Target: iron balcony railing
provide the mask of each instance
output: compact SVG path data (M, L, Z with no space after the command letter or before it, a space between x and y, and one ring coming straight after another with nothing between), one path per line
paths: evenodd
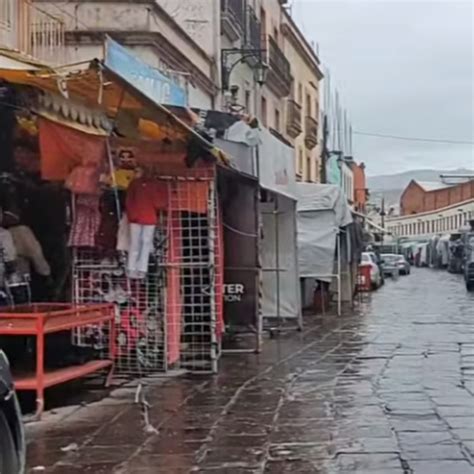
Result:
M0 0L0 47L4 47L18 51L39 61L52 65L57 65L65 62L65 26L61 20L27 0Z
M260 50L262 47L262 42L261 23L259 20L255 11L251 6L247 6L246 13L246 18L245 39L246 47L250 49Z
M0 0L0 47L19 50L18 41L18 16L21 3L17 0Z
M318 121L314 118L310 116L305 116L305 144L308 149L313 149L317 145L318 141Z
M292 79L290 63L282 51L273 37L269 36L267 44L268 44L268 61L270 70L279 75L281 80L286 84L291 84Z
M238 36L242 35L245 29L246 9L246 0L221 0L221 17L223 28L227 31L228 28L232 29L235 33L231 36Z
M42 62L53 65L63 64L66 60L65 49L65 27L64 22L28 1L26 9L26 13L22 19L22 28L24 32L23 40L23 48L26 53Z
M287 132L290 137L295 138L301 134L302 130L302 106L292 99L288 99L287 106L286 126Z

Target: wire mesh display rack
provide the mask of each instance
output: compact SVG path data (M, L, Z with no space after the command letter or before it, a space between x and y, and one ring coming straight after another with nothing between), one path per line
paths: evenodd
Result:
M156 180L167 189L168 203L167 209L158 213L158 224L155 229L154 248L150 256L148 274L142 279L131 278L126 269L126 253L105 251L98 249L75 249L73 255L73 298L76 303L105 302L115 302L117 335L116 373L134 376L178 370L203 373L216 373L220 351L219 335L222 312L222 247L219 217L213 170L188 170L185 176L157 174ZM91 344L82 329L74 335L75 343L79 345Z

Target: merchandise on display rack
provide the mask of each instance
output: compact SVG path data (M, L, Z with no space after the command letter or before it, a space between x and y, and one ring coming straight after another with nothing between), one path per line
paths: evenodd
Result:
M106 302L115 303L117 316L117 373L138 375L175 370L186 370L194 372L216 372L222 329L222 307L219 282L222 278L221 236L213 169L188 170L180 176L166 175L156 169L147 176L147 199L150 195L151 184L156 189L155 203L160 209L152 220L147 221L142 202L136 210L132 201L141 199L131 183L123 200L127 201L121 221L115 221L116 238L110 240L111 246L105 247L100 230L96 238L101 242L93 247L78 246L74 248L73 258L74 302L79 303ZM75 342L80 345L89 344L82 332L76 333ZM151 238L141 235L142 230L151 231ZM137 219L145 224L136 224ZM135 210L142 216L134 215Z

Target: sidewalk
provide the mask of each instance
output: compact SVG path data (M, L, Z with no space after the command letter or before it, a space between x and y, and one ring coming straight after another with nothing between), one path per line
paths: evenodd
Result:
M265 343L263 354L227 356L221 360L220 374L213 378L181 378L161 380L146 387L145 394L150 406L150 424L159 431L146 430L140 407L134 403L135 388L118 389L102 402L45 417L44 421L28 427L30 469L41 464L47 473L139 474L156 473L177 474L195 472L222 474L259 473L288 473L467 474L474 473L474 321L472 317L473 297L467 294L457 276L424 270L395 282L390 282L350 316L312 319L302 333L289 333ZM65 453L61 449L73 443L71 450Z

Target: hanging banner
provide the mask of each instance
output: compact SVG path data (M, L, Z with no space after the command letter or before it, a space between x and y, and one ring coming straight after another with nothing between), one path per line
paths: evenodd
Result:
M223 293L225 322L227 327L239 328L258 328L259 291L258 276L259 265L258 248L259 243L258 206L258 181L246 180L226 187L232 197L225 200L223 204L224 244L224 283Z
M159 104L182 107L187 107L187 97L186 90L164 74L158 70L140 60L130 51L111 39L107 37L105 48L105 66L134 86L150 99Z
M295 198L296 194L296 186L294 156L294 149L284 143L272 134L269 130L264 128L260 130L259 161L259 177L261 186L271 191L275 191L288 197Z
M339 186L341 186L342 181L340 164L339 163L339 155L334 154L329 157L327 161L326 170L327 176L327 180L328 184L333 184Z

